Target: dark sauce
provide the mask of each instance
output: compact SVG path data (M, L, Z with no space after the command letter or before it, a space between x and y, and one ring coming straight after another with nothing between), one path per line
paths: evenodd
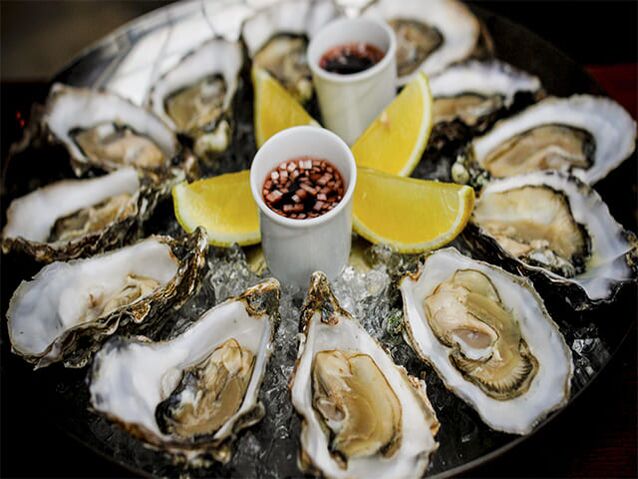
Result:
M320 67L328 72L345 75L358 73L369 69L383 59L385 53L377 47L367 43L355 42L334 47L325 52L322 56L319 63Z
M345 183L337 167L325 159L307 156L303 156L282 162L268 174L265 180L262 193L264 201L269 208L278 214L293 219L311 219L322 215L333 209L342 199L345 192Z

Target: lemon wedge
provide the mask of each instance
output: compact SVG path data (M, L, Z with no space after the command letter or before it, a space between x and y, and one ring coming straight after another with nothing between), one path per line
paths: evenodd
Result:
M434 249L442 246L451 241L463 230L469 219L474 205L474 190L470 187L456 184L400 177L369 169L359 168L357 182L354 195L353 216L353 224L355 231L370 242L387 244L400 253L415 253Z
M427 76L420 71L391 103L383 111L354 143L352 150L358 166L366 167L401 176L409 176L419 162L427 144L432 128L432 97Z
M236 243L243 246L256 244L260 242L260 236L258 210L251 193L249 175L249 170L227 174L200 180L189 184L185 182L178 184L173 188L172 193L176 218L184 230L191 232L198 226L204 227L207 231L210 244L225 247Z
M294 126L309 125L320 126L283 86L264 69L253 67L252 74L254 89L254 113L255 137L258 148L262 146L269 138L280 131Z

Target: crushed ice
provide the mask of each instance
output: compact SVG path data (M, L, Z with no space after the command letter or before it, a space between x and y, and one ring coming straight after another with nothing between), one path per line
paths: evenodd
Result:
M261 398L266 408L266 416L260 423L241 434L234 448L234 455L227 469L233 474L250 477L283 477L299 474L296 464L298 446L299 420L294 411L290 400L288 386L297 356L300 312L305 295L305 289L282 285L280 308L281 319L274 344L273 352L261 389ZM349 265L332 283L333 290L343 307L352 313L372 336L380 340L398 363L404 364L414 357L401 338L401 324L402 314L396 289L391 285L399 271L410 268L410 261L381 248L372 247L364 253L373 266L363 265L364 261L353 261L356 265ZM271 275L268 270L256 270L252 261L240 246L226 249L212 248L208 255L209 269L201 292L180 311L180 316L184 316L178 329L183 329L187 323L196 319L198 313L230 297L235 296Z
M300 313L306 290L282 284L280 308L281 319L274 344L273 351L260 393L266 412L264 420L239 435L231 462L220 471L232 475L269 478L298 476L297 464L299 421L290 401L288 386L297 356ZM446 389L428 367L419 361L402 338L402 307L396 281L407 272L415 269L419 259L415 257L396 254L384 247L368 246L358 253L360 258L351 257L351 263L331 284L334 292L340 302L391 355L396 363L405 367L412 374L426 380L430 400L440 415L447 415L445 411L459 408L458 400ZM211 248L208 255L209 270L200 291L177 313L180 318L171 325L172 334L182 330L212 306L240 293L271 275L267 269L256 268L254 259L262 253L258 250L247 251L236 246L227 249ZM567 335L574 358L574 392L585 385L610 356L594 326L580 326L572 329ZM477 433L476 426L461 436L461 443L469 442ZM191 471L195 476L200 475L203 471Z

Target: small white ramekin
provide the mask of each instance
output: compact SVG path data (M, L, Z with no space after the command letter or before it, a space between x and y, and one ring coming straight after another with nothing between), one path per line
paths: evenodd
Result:
M301 287L307 287L310 275L316 271L322 271L330 278L336 277L346 264L350 253L352 221L352 202L356 179L356 165L350 149L337 135L323 128L308 126L300 126L284 130L271 137L258 151L253 160L250 173L251 190L260 212L260 227L263 251L269 268L275 277L284 283L291 283ZM309 156L327 160L339 169L345 184L345 193L342 199L333 209L321 216L310 219L290 219L276 213L265 204L262 194L263 185L270 172L280 163L303 156Z
M336 133L351 146L371 123L395 97L397 73L396 64L396 38L394 32L387 24L364 18L342 18L329 23L313 36L307 51L308 63L311 69L324 125ZM367 70L352 74L338 74L325 71L320 65L321 56L334 47L355 42L362 42L374 45L385 53L381 61Z

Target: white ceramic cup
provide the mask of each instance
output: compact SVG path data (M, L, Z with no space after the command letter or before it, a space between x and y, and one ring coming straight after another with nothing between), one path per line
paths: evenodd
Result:
M336 277L347 263L351 245L352 213L352 201L356 180L356 165L350 149L337 135L323 128L308 126L300 126L284 130L271 137L258 151L253 160L250 173L251 190L260 212L260 227L263 251L270 271L282 282L307 287L311 273L322 270L330 279ZM265 204L262 193L264 183L271 171L281 163L302 156L309 156L327 160L339 169L345 185L345 193L342 199L332 210L318 217L309 219L292 219L277 214Z
M394 98L396 94L396 38L394 32L387 24L364 18L341 18L328 24L313 36L307 51L308 60L317 94L324 125L336 133L350 146ZM329 50L338 46L357 42L367 43L375 46L385 53L382 60L367 70L352 74L338 74L325 71L320 65L321 57Z

